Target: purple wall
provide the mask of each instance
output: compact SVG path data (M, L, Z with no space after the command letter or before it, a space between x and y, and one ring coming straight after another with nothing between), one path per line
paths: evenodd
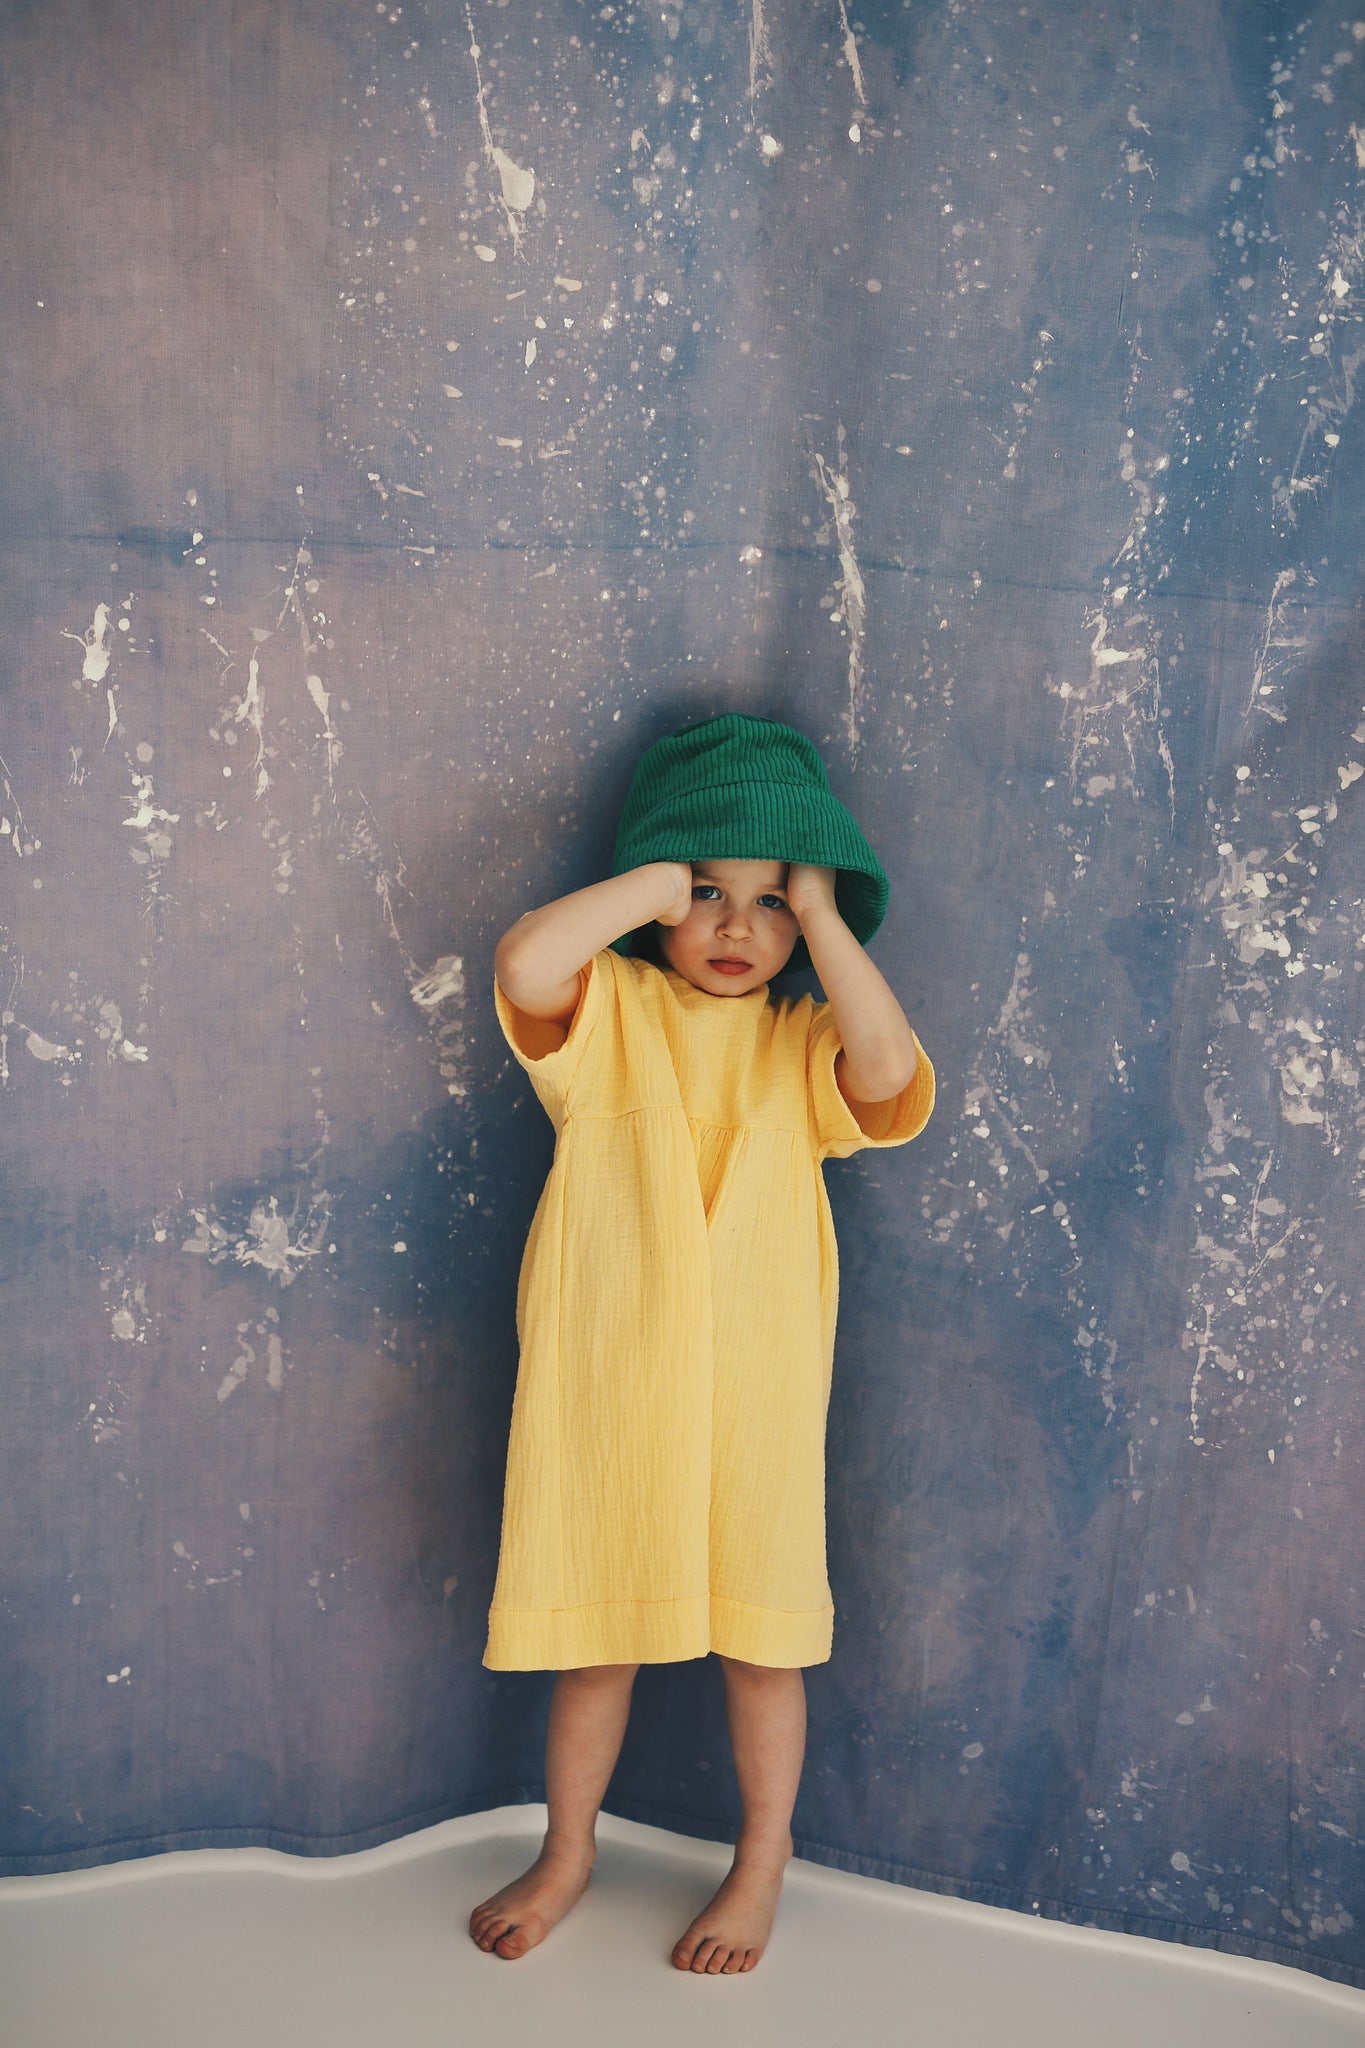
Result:
M890 914L871 946L937 1065L940 1107L914 1147L829 1167L845 1288L828 1447L835 1655L808 1675L811 1747L794 1825L807 1855L1024 1911L1254 1954L1363 1986L1360 1228L1364 1126L1360 386L1365 353L1365 25L1258 4L1037 8L812 4L492 5L460 5L51 3L5 9L0 786L1 1869L54 1870L195 1843L259 1842L329 1854L470 1809L537 1797L548 1678L482 1670L513 1378L515 1276L552 1136L492 1017L492 949L521 911L607 873L617 808L640 750L684 719L738 707L807 731L892 877ZM716 1665L647 1669L609 1806L707 1835L737 1817Z

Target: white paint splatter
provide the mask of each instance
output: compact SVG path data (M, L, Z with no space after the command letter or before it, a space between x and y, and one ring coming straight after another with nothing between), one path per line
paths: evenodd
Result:
M239 1385L245 1382L250 1365L255 1362L255 1350L244 1340L239 1338L239 1354L217 1389L216 1398L220 1404L226 1401Z
M245 1230L233 1234L207 1209L190 1210L196 1222L195 1234L182 1242L181 1250L206 1257L210 1264L217 1264L230 1257L240 1264L259 1266L275 1276L282 1287L289 1286L305 1264L319 1254L331 1219L331 1197L325 1188L310 1197L301 1223L297 1220L302 1195L297 1196L289 1216L280 1215L277 1196L253 1207Z
M310 698L323 717L329 789L335 798L335 768L345 748L330 715L331 696L315 666L325 657L324 622L321 612L310 620L309 601L316 603L320 584L313 572L312 552L300 544L274 627L252 627L255 648L248 662L246 695L233 701L232 723L247 726L257 735L257 749L253 765L256 775L255 796L259 800L273 784L265 762L275 754L265 738L265 703L259 650L276 637L292 614L298 629L300 650L306 666L305 683ZM233 657L220 641L212 641L230 667ZM408 495L424 495L403 486L394 486ZM215 739L219 736L217 727L211 729Z
M267 1343L267 1384L273 1392L278 1393L283 1389L286 1367L281 1339L278 1334L271 1333Z
M248 687L246 697L240 701L234 714L234 723L247 722L257 735L257 753L253 764L257 774L255 795L258 800L270 786L271 779L264 765L264 703L260 688L259 656L253 652L248 663Z
M17 857L21 858L35 849L40 842L33 840L26 840L22 810L13 787L5 759L0 755L0 789L3 793L7 814L0 817L0 837L7 838ZM14 816L7 815L11 810Z
M179 822L180 813L171 813L156 802L151 775L140 775L130 769L134 788L132 813L122 821L125 828L130 828L142 834L142 847L131 849L132 859L140 865L158 866L167 859L172 848L172 839L164 826Z
M1318 494L1327 484L1331 456L1320 459L1320 443L1331 449L1339 444L1341 429L1354 404L1359 373L1365 361L1365 345L1334 356L1333 347L1339 322L1354 327L1359 317L1344 304L1365 276L1365 213L1342 205L1337 209L1331 234L1315 268L1322 279L1315 315L1314 335L1303 361L1314 372L1315 388L1304 411L1299 445L1289 475L1273 478L1270 497L1275 510L1289 526L1297 526L1299 497Z
M751 0L751 16L749 32L749 73L748 96L751 102L761 88L771 83L771 55L763 0ZM760 76L760 72L766 72L767 76Z
M305 679L308 692L324 721L324 738L327 749L327 763L329 787L334 790L333 774L335 761L341 750L340 742L330 719L330 695L324 687L322 677L310 672Z
M79 688L82 680L98 685L104 682L110 665L112 646L108 631L110 614L109 604L99 603L95 608L91 626L80 635L63 629L62 636L78 642L85 649L81 678L73 681L73 687Z
M848 706L844 720L848 735L851 758L856 759L859 742L858 713L864 666L863 650L866 619L866 592L853 541L853 523L859 514L850 492L845 431L841 422L837 426L838 466L836 471L818 451L814 456L814 472L830 508L842 574L836 586L842 608L831 614L833 621L846 625L849 642L848 667ZM827 527L816 538L819 545L827 544Z
M850 24L845 0L838 0L839 11L843 33L843 54L852 75L855 90L860 106L866 111L867 103L856 38Z
M499 173L503 205L510 219L513 214L523 215L533 202L535 190L535 177L533 168L520 166L500 147L492 146L492 160Z
M1067 680L1054 688L1066 705L1072 743L1068 771L1070 790L1075 793L1083 754L1096 744L1097 736L1116 716L1127 764L1129 787L1137 769L1136 735L1144 724L1150 724L1155 732L1156 751L1166 776L1172 828L1175 820L1175 765L1163 726L1160 663L1154 648L1145 643L1125 649L1107 644L1111 622L1104 605L1084 613L1081 624L1090 634L1088 679L1078 690ZM1150 508L1150 492L1143 486L1147 498L1114 562L1137 552ZM1107 679L1110 670L1135 664L1137 680L1111 685ZM1151 623L1146 613L1138 610L1124 613L1124 628L1131 632ZM1125 478L1131 478L1131 450L1126 446ZM1144 714L1140 700L1150 694L1151 714Z
M408 969L409 986L414 1002L427 1013L431 1024L437 1068L449 1096L462 1099L469 1093L463 1077L467 1061L467 1050L463 1033L466 986L463 961L460 956L441 956L426 976L419 973L411 962Z
M535 175L531 168L518 165L509 154L494 143L486 109L485 88L481 76L479 47L476 40L471 11L467 5L466 12L470 43L470 53L475 69L478 112L485 153L499 177L500 201L512 239L515 252L520 252L525 223L524 216L534 199ZM485 257L483 247L476 247L476 253L491 261L491 252Z
M413 1001L422 1009L432 1011L454 996L462 996L465 992L465 981L462 956L440 956L428 973L418 975L412 982L410 990Z
M1267 668L1272 656L1272 650L1289 647L1300 648L1306 644L1304 640L1284 637L1285 613L1288 601L1284 595L1297 581L1297 570L1290 568L1277 572L1267 608L1261 643L1253 664L1249 695L1243 715L1248 715L1254 707L1270 710L1269 706L1261 704L1261 699L1271 694L1274 682L1267 682ZM1285 714L1272 711L1282 723Z
M36 1058L45 1063L60 1061L74 1062L79 1060L80 1054L66 1045L48 1040L36 1031L28 1031L26 1038L27 1050Z

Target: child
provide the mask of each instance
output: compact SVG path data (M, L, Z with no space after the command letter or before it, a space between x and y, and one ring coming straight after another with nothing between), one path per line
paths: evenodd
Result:
M934 1106L934 1072L892 991L862 947L884 916L889 882L807 739L786 725L729 712L661 739L640 760L624 806L610 877L526 914L501 939L495 957L495 1008L508 1042L557 1129L556 1155L529 1233L518 1289L519 1370L512 1414L500 1556L483 1664L490 1669L556 1669L546 1746L547 1834L534 1866L472 1912L470 1934L484 1950L511 1960L538 1943L583 1892L594 1862L596 1816L619 1751L637 1666L719 1654L743 1814L732 1871L671 1952L676 1968L711 1974L749 1971L764 1951L780 1891L805 1743L804 1667L830 1657L833 1612L825 1566L824 1441L837 1305L837 1252L821 1161L914 1138ZM829 1000L769 998L772 976L812 963Z

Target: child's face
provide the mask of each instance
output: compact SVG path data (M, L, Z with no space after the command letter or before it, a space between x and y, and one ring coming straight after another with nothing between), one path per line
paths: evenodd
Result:
M743 995L764 984L786 964L800 935L800 926L786 899L787 864L779 861L728 860L692 862L692 904L687 916L678 926L656 926L660 949L668 964L696 987L717 995ZM730 958L744 960L747 971L729 971L718 963Z

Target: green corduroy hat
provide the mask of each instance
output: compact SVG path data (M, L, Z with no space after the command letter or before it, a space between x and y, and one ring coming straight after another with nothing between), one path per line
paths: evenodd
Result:
M638 763L623 805L612 861L613 876L654 861L749 859L807 863L836 869L835 903L848 927L864 945L885 918L890 882L852 815L832 793L823 761L812 743L792 726L731 711L680 729L652 744ZM783 972L812 965L804 938L799 938ZM634 949L629 932L613 942L615 950L628 956Z

